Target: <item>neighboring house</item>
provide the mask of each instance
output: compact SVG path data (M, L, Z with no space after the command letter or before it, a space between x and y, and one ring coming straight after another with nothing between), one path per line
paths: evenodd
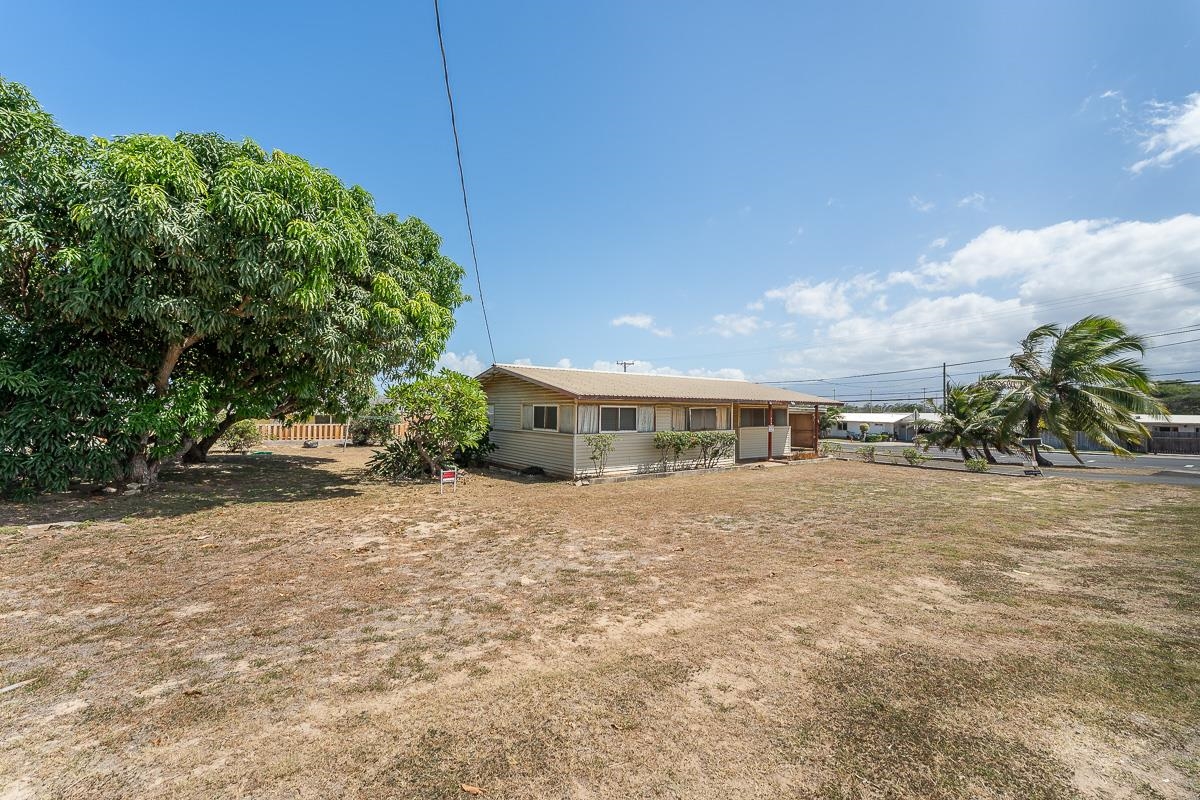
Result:
M861 427L864 423L868 425L867 435L887 435L899 441L913 441L923 425L927 427L936 423L940 418L940 414L927 412L861 412L851 410L843 411L840 423L822 433L827 438L858 438L862 435Z
M1173 414L1163 417L1155 417L1147 415L1135 415L1136 420L1147 428L1151 436L1150 440L1137 448L1139 451L1157 453L1200 454L1200 415Z
M540 468L552 476L573 477L594 471L585 437L595 433L615 433L617 441L608 461L607 473L654 472L663 455L652 444L656 430L731 430L737 433L736 453L727 461L766 459L769 439L772 457L791 455L794 417L810 414L813 431L820 406L841 405L838 401L743 381L496 364L478 376L488 397L488 413L492 428L489 439L497 447L487 458L495 464L518 469ZM816 447L815 437L801 446Z

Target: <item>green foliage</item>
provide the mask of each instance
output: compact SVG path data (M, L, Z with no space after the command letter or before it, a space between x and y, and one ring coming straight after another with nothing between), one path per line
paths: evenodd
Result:
M1171 414L1200 414L1200 385L1186 383L1181 381L1163 381L1156 384L1154 394L1156 398L1162 402Z
M858 426L861 436L865 438L870 426L868 423L862 423Z
M615 434L593 434L585 437L585 441L590 451L590 460L595 464L597 476L603 476L606 469L608 458L615 446L616 438Z
M989 465L986 459L980 458L969 458L964 461L967 471L977 473L983 473L988 471Z
M460 291L462 268L439 253L440 238L421 221L376 213L371 196L296 156L209 134L135 135L89 141L64 133L21 85L0 79L0 415L22 426L0 434L0 491L26 493L63 487L70 478L154 480L160 462L213 430L213 420L308 414L322 407L337 413L363 409L373 396L376 375L402 379L431 370L452 329L454 309L468 298ZM40 406L48 411L32 419L27 409Z
M366 470L369 475L388 480L397 480L415 478L427 474L427 465L414 443L407 438L397 437L388 441L382 450L376 451L367 461Z
M819 420L819 425L821 432L835 428L843 419L843 411L842 407L836 406L829 406L821 414Z
M892 437L888 434L884 433L879 433L875 434L868 434L864 437L864 441L869 442L879 442L890 441Z
M909 465L916 466L920 466L930 458L915 447L904 448L902 454Z
M370 416L354 418L348 425L348 437L352 445L357 446L384 445L393 438L393 427L398 421L395 415L383 413L381 408L372 408L369 412Z
M445 368L438 374L421 377L389 389L387 395L407 423L403 440L415 449L428 472L432 474L449 461L457 449L475 447L488 432L487 398L477 380Z
M700 431L695 433L695 446L700 450L697 461L699 468L710 468L716 466L720 460L730 457L734 454L737 442L737 434L733 431Z
M679 459L682 454L696 447L698 441L697 436L698 432L688 431L656 431L653 440L654 447L662 453L661 460L666 470L668 457L671 462L670 470L674 470L678 468Z
M858 454L863 461L869 463L875 463L876 457L876 448L872 445L867 445L858 449Z
M1021 342L1021 351L1010 358L1011 374L988 381L998 392L1010 425L1023 424L1026 434L1032 437L1048 431L1062 440L1071 454L1080 460L1074 445L1074 434L1080 431L1120 456L1129 454L1124 444L1142 442L1149 432L1134 418L1135 414L1163 415L1168 410L1154 395L1155 387L1139 358L1145 351L1144 339L1130 333L1118 320L1101 316L1088 316L1065 328L1051 324L1037 327Z
M263 437L254 421L250 420L239 420L231 425L218 439L218 443L231 452L238 451L245 453L252 449L261 445L263 441Z
M491 428L489 427L480 440L473 445L459 447L454 453L452 458L454 463L460 466L477 466L484 462L487 456L496 449L496 445L490 441L490 434Z
M841 444L835 442L821 441L819 450L820 454L825 457L833 456L841 453L844 449Z

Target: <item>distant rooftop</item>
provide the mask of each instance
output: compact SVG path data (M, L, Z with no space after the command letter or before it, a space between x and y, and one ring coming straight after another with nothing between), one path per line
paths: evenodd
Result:
M1143 424L1177 424L1200 425L1200 415L1178 414L1171 414L1164 417L1158 417L1150 415L1136 414L1133 416L1137 421Z
M746 381L730 379L543 367L509 364L496 364L478 376L481 381L493 376L507 374L568 395L581 400L630 399L755 403L797 403L831 405L842 405L840 401Z

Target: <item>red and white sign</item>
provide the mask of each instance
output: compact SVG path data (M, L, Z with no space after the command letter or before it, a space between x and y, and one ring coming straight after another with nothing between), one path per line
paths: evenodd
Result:
M454 488L455 492L457 488L457 470L453 469L443 469L439 471L439 493L444 492L444 485L451 484Z

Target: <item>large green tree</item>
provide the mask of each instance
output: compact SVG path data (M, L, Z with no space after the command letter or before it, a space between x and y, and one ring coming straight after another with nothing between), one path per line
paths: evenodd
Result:
M1143 440L1149 433L1135 418L1134 414L1166 414L1166 408L1154 395L1155 386L1140 360L1145 348L1143 338L1130 333L1118 320L1102 316L1088 316L1065 328L1050 323L1032 330L1021 344L1021 350L1010 358L1012 374L987 381L1000 391L1009 423L1023 425L1026 436L1035 437L1047 431L1060 439L1075 458L1081 461L1074 444L1074 434L1080 431L1120 456L1129 454L1125 444ZM1043 466L1051 465L1048 460L1038 456Z
M22 87L0 80L0 311L0 412L7 414L0 449L40 466L37 479L15 466L0 482L56 489L71 475L94 478L102 462L131 481L152 482L163 458L187 450L206 451L205 442L237 418L307 412L322 406L359 408L372 398L376 376L402 378L431 370L452 329L454 309L467 299L460 289L462 269L439 252L440 240L422 221L377 214L370 195L296 156L210 134L140 135L85 141L62 132ZM78 377L80 397L68 403L53 399L66 389L51 379L82 359L86 368ZM11 426L12 412L42 402L57 411L53 426L40 419ZM91 469L70 453L81 448L96 450Z

